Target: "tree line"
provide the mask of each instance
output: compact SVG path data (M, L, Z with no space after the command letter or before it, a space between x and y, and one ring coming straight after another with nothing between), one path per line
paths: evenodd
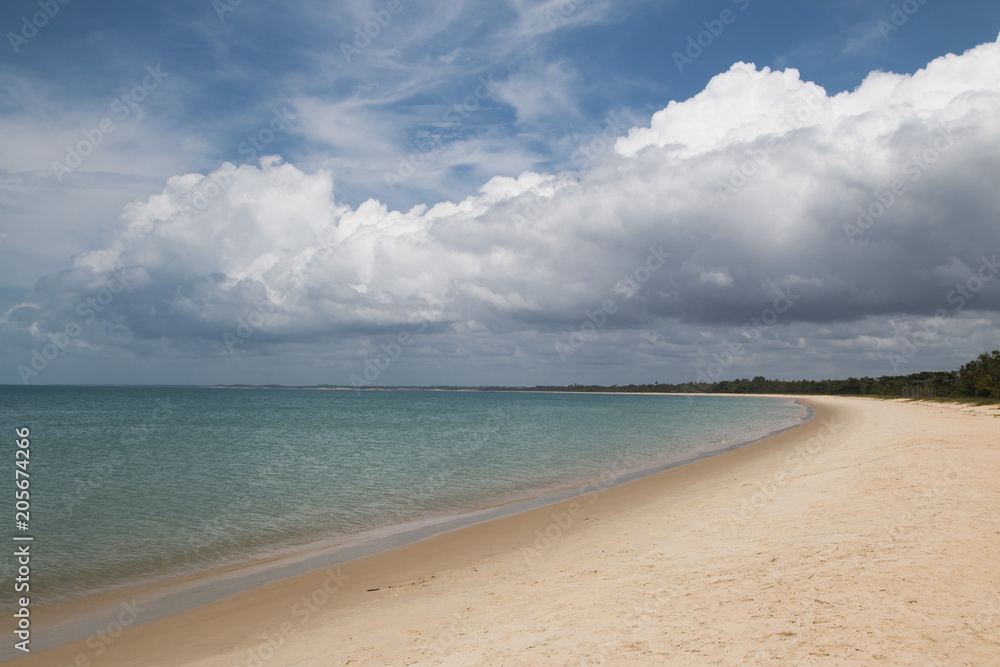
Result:
M774 380L759 376L749 379L724 380L712 383L692 382L677 384L664 383L617 385L586 385L518 387L502 386L400 386L370 387L365 389L422 389L500 391L619 392L648 393L697 393L850 395L917 398L943 397L948 398L977 397L1000 399L1000 349L980 355L955 371L923 372L900 376L863 377L834 380ZM256 385L217 385L232 388L274 388L360 389L344 385L323 384L310 386Z
M725 393L850 395L919 398L944 397L983 397L1000 399L1000 350L982 354L956 371L923 372L900 376L865 377L834 380L778 380L757 376L752 379L725 380L713 383L693 382L678 384L654 383L604 386L600 385L539 386L532 388L537 391L668 393Z

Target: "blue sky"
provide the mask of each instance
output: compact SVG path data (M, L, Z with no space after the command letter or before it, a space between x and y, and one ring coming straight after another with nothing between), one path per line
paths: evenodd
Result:
M279 212L312 206L296 199L324 173L335 208L323 213L335 227L374 199L390 221L394 211L419 215L440 203L484 196L493 207L500 194L482 195L481 188L497 176L515 179L527 174L622 192L642 179L607 186L608 173L651 159L647 150L629 161L610 146L632 129L649 127L656 112L697 96L738 62L753 63L756 71L797 69L799 81L820 85L828 99L857 90L873 71L912 75L937 59L998 41L1000 6L987 2L659 2L580 0L561 2L299 2L291 6L259 0L157 3L17 1L0 7L5 44L0 50L0 116L1 306L5 314L5 347L20 360L45 344L47 327L61 330L87 281L73 271L105 271L99 257L116 256L159 223L135 223L165 191L191 174L225 173L223 166L270 173ZM627 244L640 261L645 248L687 237L700 227L690 209L669 235L655 236L645 213L632 220L624 203L605 227L567 227L538 239L479 238L467 228L431 254L476 288L465 292L461 312L430 319L434 333L380 375L380 382L523 383L573 381L684 380L713 363L724 331L760 311L761 295L790 275L831 286L846 277L748 271L741 284L738 257L716 257L703 266L694 260L703 248L678 261L721 292L681 307L666 288L627 297L646 301L649 308L616 318L569 362L554 352L556 339L574 325L575 312L611 288L581 266L563 267L572 306L553 318L548 286L485 287L493 279L458 268L465 261L482 266L499 247L522 261L550 257L538 248L581 241L604 247L579 261L632 262L614 254ZM328 318L298 332L292 323L275 324L292 297L261 273L307 248L304 238L285 238L284 260L252 247L238 270L226 261L233 239L207 233L200 247L216 261L193 267L219 279L226 300L253 282L279 312L237 351L218 350L222 324L201 316L175 330L142 333L136 313L177 309L176 295L193 288L171 272L155 271L147 251L128 260L176 290L129 290L111 306L116 334L89 327L31 382L183 382L266 381L344 383L380 346L379 338L420 319L404 288L387 289L376 299L371 268L357 267L352 279L330 275L303 288L329 307ZM795 330L824 320L817 312L767 330L780 343L822 334L844 342L841 356L801 357L748 344L726 375L826 376L859 373L885 362L886 341L864 350L860 338L902 341L890 319L934 314L908 292L911 280L869 307L860 284L831 297L830 320L844 331ZM948 324L964 330L931 343L905 371L956 366L992 339L964 310ZM893 132L881 135L886 145L923 140L906 129L917 118L932 135L926 114L905 118L907 104L893 102ZM908 239L876 250L866 265L904 263L905 252L927 252ZM988 192L984 185L975 215L985 218L965 239L974 247L990 250ZM372 301L361 311L342 312L337 279ZM928 256L924 273L938 275L953 261L974 268L980 257ZM734 111L747 99L714 94L703 118ZM870 195L892 180L866 169L870 155L856 165ZM959 190L943 184L932 193L946 220ZM423 269L401 266L389 278L421 285ZM992 285L969 301L993 318ZM95 144L77 167L63 168L81 141ZM292 173L269 171L258 160L276 154ZM268 238L257 222L224 231ZM996 92L987 73L965 93ZM21 382L16 363L6 363L0 381ZM233 208L197 223L227 225L237 204ZM154 246L198 236L195 226ZM672 144L650 139L663 158L683 137ZM423 216L424 235L446 223ZM762 131L742 138L749 148L766 136ZM636 356L643 335L655 349ZM990 120L978 122L980 150ZM954 121L953 107L937 120ZM305 360L329 353L319 365Z

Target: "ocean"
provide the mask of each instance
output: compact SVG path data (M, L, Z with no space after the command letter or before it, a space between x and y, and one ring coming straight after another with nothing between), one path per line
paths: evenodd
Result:
M3 447L9 516L3 532L9 546L15 534L32 536L31 589L33 604L51 602L329 546L443 521L464 513L580 487L600 488L626 475L650 471L752 441L802 422L807 409L790 399L702 396L398 390L372 391L285 389L0 386L0 413L6 434ZM15 428L30 428L30 527L20 534L14 524ZM5 610L13 607L16 558L7 554L0 564L0 600Z

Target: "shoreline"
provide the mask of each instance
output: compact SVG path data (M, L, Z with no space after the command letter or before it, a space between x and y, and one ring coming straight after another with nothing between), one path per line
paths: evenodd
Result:
M32 634L33 653L49 650L93 636L95 628L114 622L125 603L135 600L144 612L134 620L136 626L186 613L246 591L369 557L455 531L559 504L589 494L600 494L610 489L742 449L801 427L815 417L813 408L790 395L704 394L674 394L676 396L730 396L794 401L805 410L797 423L779 428L753 439L724 443L719 447L668 461L648 468L622 470L614 467L601 478L577 485L551 489L542 494L421 520L367 530L335 542L310 544L267 557L215 567L185 575L168 575L145 582L124 585L38 606L32 611L35 617ZM25 656L5 645L0 651L0 662ZM637 395L666 395L653 393Z
M622 485L441 534L334 567L255 588L187 612L129 628L97 646L81 640L18 660L25 665L105 664L216 665L447 664L620 664L847 664L993 664L1000 641L1000 482L1000 424L997 410L840 397L800 397L817 412L806 424L753 444Z

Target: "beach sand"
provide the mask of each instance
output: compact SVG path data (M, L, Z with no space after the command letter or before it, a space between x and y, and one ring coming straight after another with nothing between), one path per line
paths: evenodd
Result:
M15 660L17 665L598 665L894 664L917 665L1000 665L1000 413L997 409L852 398L802 397L818 416L805 425L747 447L637 481L553 505L471 526L335 567L256 588L182 614L129 627L124 633L75 642Z

